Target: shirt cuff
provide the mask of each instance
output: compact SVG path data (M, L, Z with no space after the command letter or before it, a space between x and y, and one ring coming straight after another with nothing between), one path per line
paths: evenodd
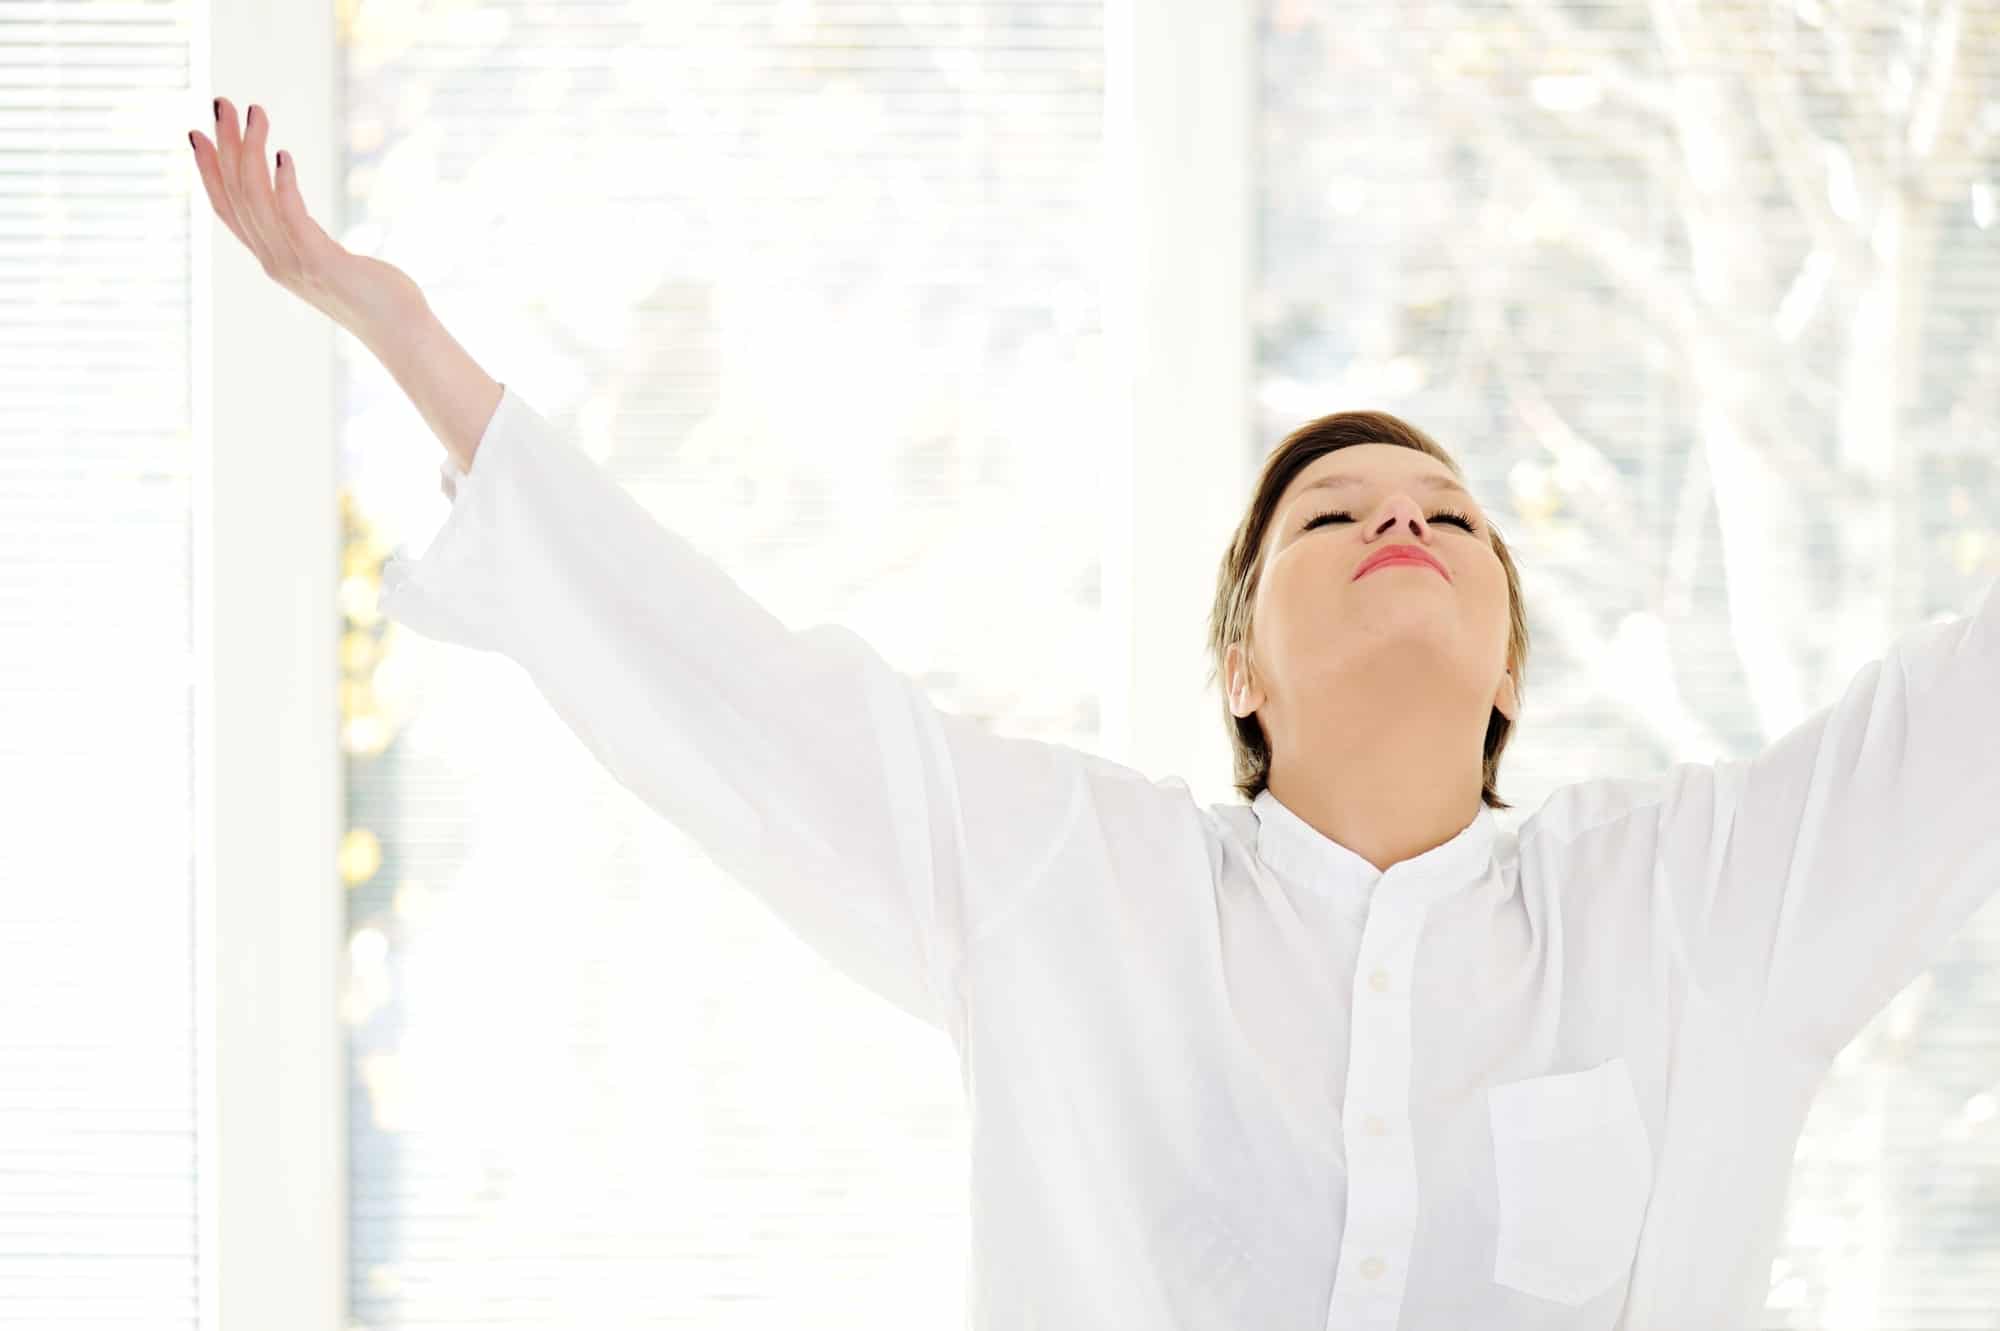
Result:
M482 650L507 650L505 543L501 528L510 455L515 448L528 447L526 405L504 383L502 397L475 451L474 463L469 472L448 455L439 468L440 486L453 507L420 557L400 542L383 561L378 607L386 617L402 623L420 635Z

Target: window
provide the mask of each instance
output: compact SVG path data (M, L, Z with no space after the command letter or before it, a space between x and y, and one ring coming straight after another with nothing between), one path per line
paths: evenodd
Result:
M0 176L6 391L0 394L0 796L17 816L0 856L0 1322L193 1328L234 1281L278 1307L331 1307L310 1266L345 1259L352 1325L926 1326L960 1313L968 1141L950 1049L839 976L596 768L511 664L389 633L369 608L382 555L443 516L436 440L362 348L260 285L253 325L231 305L261 279L209 215L178 136L190 94L311 101L291 148L331 125L345 158L318 164L344 241L408 266L466 345L784 619L846 622L952 709L1227 790L1215 699L1193 687L1208 578L1263 450L1303 418L1361 400L1409 416L1452 448L1521 557L1536 635L1527 724L1510 750L1502 790L1523 810L1562 781L1746 752L1785 730L1907 623L1957 611L1995 575L2000 56L1987 10L1446 2L1408 10L1345 0L1264 0L1239 73L1231 6L1086 2L336 5L268 29L229 6L0 4L16 169ZM2000 911L1989 910L1843 1054L1807 1117L1766 1326L1983 1325L2000 1258ZM344 1235L266 1223L324 1167L341 1089L349 1128ZM310 1051L337 979L344 1068ZM251 469L272 419L297 432L297 452ZM299 71L240 92L206 67L242 68ZM332 612L271 613L323 580ZM228 1189L232 1262L210 1239ZM336 445L341 505L318 530ZM318 944L343 923L337 978Z
M1995 536L2000 285L2000 59L1991 8L1789 5L1434 3L1409 11L1353 0L1267 0L1259 9L1257 432L1266 440L1319 413L1363 403L1399 414L1433 433L1464 466L1520 562L1534 640L1525 719L1501 774L1511 822L1579 774L1651 776L1671 764L1751 753L1823 704L1904 626L1965 611L2000 569ZM1807 1116L1765 1314L1767 1327L1971 1326L1992 1317L2000 1249L2000 912L1990 908L1842 1054Z
M568 431L642 501L788 623L847 623L952 709L1009 731L1099 749L1105 696L1089 664L1099 650L1104 487L1124 483L1104 438L1096 196L1103 152L1104 26L1097 3L672 5L633 2L586 10L514 4L361 8L344 28L347 243L422 273L431 303L494 374ZM963 1313L970 1149L955 1056L947 1041L836 974L684 838L601 772L511 662L448 649L374 620L365 595L352 619L344 691L349 836L368 839L348 889L351 1320L362 1326L463 1326L504 1320L703 1328L936 1326ZM343 338L349 566L365 570L446 512L426 474L443 454L397 386L354 341Z
M0 1323L17 1326L194 1327L197 1287L194 653L194 506L197 474L188 215L173 131L157 128L177 114L189 76L188 3L90 7L0 4L0 135L9 164L0 176L0 629L0 1013Z

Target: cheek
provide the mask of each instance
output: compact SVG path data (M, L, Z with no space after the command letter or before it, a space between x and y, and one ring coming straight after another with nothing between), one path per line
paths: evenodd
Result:
M1510 634L1512 613L1510 597L1503 570L1496 566L1489 571L1481 571L1477 592L1478 618L1492 632L1504 638Z
M1296 668L1334 653L1344 638L1352 639L1354 612L1342 574L1332 569L1298 567L1270 588L1258 627L1259 638L1268 645L1268 657L1281 668L1288 662Z
M1256 637L1263 646L1267 662L1284 662L1310 650L1327 627L1340 621L1340 591L1331 584L1323 570L1316 570L1299 561L1273 570L1263 587L1256 612Z

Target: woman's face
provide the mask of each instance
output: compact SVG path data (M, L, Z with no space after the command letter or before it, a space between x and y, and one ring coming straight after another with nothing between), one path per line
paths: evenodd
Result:
M1512 717L1512 689L1502 689L1511 622L1506 572L1492 547L1484 513L1443 462L1416 450L1386 443L1345 447L1316 459L1288 484L1266 533L1262 572L1253 613L1248 671L1241 670L1241 648L1230 648L1231 710L1240 717L1262 709L1267 730L1285 714L1285 701L1339 688L1345 697L1372 696L1395 706L1405 697L1482 700ZM1444 573L1416 563L1393 562L1355 577L1364 560L1389 545L1417 546L1435 558Z

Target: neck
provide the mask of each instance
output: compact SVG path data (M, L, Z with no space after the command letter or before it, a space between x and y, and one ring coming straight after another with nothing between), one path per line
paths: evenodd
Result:
M1381 705L1379 699L1364 710L1322 711L1275 736L1269 788L1273 796L1321 834L1357 854L1380 872L1446 843L1464 831L1481 810L1483 786L1483 740L1493 704L1438 708L1434 694L1424 706Z

